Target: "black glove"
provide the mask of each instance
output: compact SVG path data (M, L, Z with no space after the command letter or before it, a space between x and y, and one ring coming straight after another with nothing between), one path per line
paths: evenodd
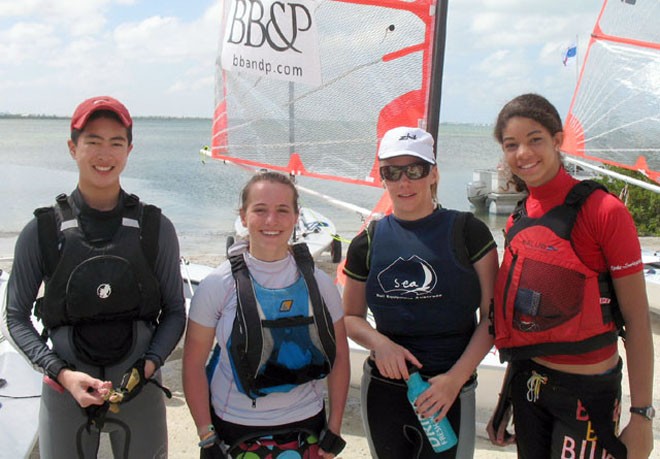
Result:
M200 459L228 459L228 457L221 447L218 443L214 443L211 447L204 447L200 448Z
M228 459L227 448L225 444L219 440L211 425L209 432L198 444L200 448L200 459Z
M337 457L345 447L346 443L341 436L334 434L330 429L326 428L321 433L318 444L319 448L326 452L333 454Z

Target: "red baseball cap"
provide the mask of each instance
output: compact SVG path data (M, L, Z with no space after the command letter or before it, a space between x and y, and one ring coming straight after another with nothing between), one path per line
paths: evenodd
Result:
M133 123L128 110L120 101L108 96L97 96L86 100L79 104L74 113L71 120L71 129L76 129L81 130L85 125L92 113L101 110L108 110L114 112L119 118L122 124L127 128L131 128Z

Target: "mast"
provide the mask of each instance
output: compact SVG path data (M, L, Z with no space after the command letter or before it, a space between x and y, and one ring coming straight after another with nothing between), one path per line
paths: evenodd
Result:
M435 25L435 40L433 48L431 78L430 79L429 98L426 129L432 135L435 140L434 149L437 158L438 134L441 102L443 71L446 41L448 0L439 0L436 4Z
M290 144L289 153L291 154L295 153L295 115L294 102L295 90L293 82L289 82L288 86L289 94L289 140Z

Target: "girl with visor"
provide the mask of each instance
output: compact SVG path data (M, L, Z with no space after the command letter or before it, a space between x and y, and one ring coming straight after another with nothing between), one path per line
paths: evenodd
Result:
M371 351L365 362L361 388L363 420L372 456L379 459L422 458L471 458L474 452L476 367L494 343L488 329L488 320L479 321L476 312L486 319L493 291L498 264L496 245L489 228L470 213L441 208L436 197L439 178L431 135L422 129L398 126L385 133L379 147L380 174L393 206L392 214L371 223L369 227L355 237L349 246L344 272L347 277L343 295L346 327L349 337ZM442 453L434 452L420 425L417 412L423 417L448 418L459 440L456 446ZM430 386L417 400L414 411L408 401L406 384L411 366L417 367ZM374 313L375 327L367 321L367 309Z

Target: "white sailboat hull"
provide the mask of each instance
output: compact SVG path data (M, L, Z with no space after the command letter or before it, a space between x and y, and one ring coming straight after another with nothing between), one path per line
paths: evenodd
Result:
M42 380L43 375L36 371L32 367L13 347L3 336L0 340L0 378L5 381L4 386L0 388L0 443L3 457L18 458L29 457L37 441L39 412ZM4 298L8 277L8 273L0 271L0 298Z

